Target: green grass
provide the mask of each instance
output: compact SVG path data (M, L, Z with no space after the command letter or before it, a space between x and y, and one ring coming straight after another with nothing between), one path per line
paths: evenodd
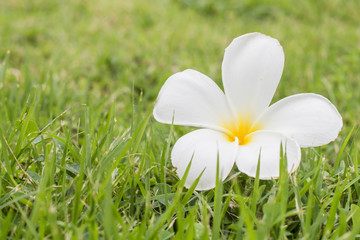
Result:
M0 151L0 239L209 239L360 239L360 173L358 119L360 112L360 33L358 25L360 21L360 2L355 0L285 1L192 1L188 0L120 1L93 0L57 1L32 1L9 0L0 2ZM312 92L324 95L336 105L344 120L344 126L336 141L326 146L302 150L302 162L297 172L289 176L284 171L278 180L266 181L250 178L235 169L224 182L218 182L215 189L203 192L185 189L171 165L169 154L175 141L191 128L163 125L155 122L151 114L160 87L171 74L191 67L211 77L221 86L221 63L225 47L238 35L258 31L279 39L284 49L286 60L283 76L273 101L295 93Z

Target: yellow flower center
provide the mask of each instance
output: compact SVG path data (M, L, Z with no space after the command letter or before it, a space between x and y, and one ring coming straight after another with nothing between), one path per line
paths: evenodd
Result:
M234 142L236 137L237 138L239 142L237 143L240 145L244 145L248 144L251 140L251 136L249 136L249 134L256 131L261 129L261 126L258 124L253 124L252 120L248 118L239 118L237 124L239 125L233 124L225 124L222 126L231 132L228 136L229 141Z

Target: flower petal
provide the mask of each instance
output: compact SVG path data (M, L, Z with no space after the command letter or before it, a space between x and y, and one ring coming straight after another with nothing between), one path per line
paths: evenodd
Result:
M165 83L160 91L153 113L156 120L163 123L171 124L174 116L174 125L181 125L210 128L219 130L223 129L218 125L221 125L224 119L233 119L232 114L226 100L224 94L214 81L197 71L188 69L182 72L177 73L171 76Z
M225 93L235 112L239 116L245 116L256 118L265 108L269 106L282 74L284 63L284 55L282 47L277 40L265 35L258 33L250 33L241 36L233 40L231 44L226 48L222 66L222 74Z
M326 98L320 95L308 93L306 94L299 94L290 96L279 101L269 107L259 119L258 122L262 125L262 129L280 132L293 139L302 147L320 146L328 143L334 140L337 136L342 127L342 118L334 105Z
M227 136L223 133L207 129L200 129L189 133L180 138L174 145L171 156L173 166L177 169L177 173L181 179L182 178L189 163L192 160L189 172L185 183L185 187L189 188L195 180L199 177L203 170L204 171L195 190L207 190L215 187L216 183L217 160L219 155L219 173L223 181L232 169L235 159L237 147L237 142L230 142Z
M252 177L256 177L257 165L259 157L260 155L260 171L259 178L264 179L279 178L280 154L280 146L283 146L283 152L286 154L288 171L290 173L296 170L300 164L301 156L300 146L293 140L279 133L268 131L264 131L260 130L247 136L251 138L251 140L248 144L239 146L236 162L238 169L242 172Z

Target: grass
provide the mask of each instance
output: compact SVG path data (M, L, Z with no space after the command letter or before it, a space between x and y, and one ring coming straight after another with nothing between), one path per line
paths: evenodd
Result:
M360 176L358 119L360 111L360 68L359 27L359 1L322 0L318 1L222 1L156 0L149 2L137 0L131 1L31 1L9 0L1 3L0 14L0 114L0 239L207 239L360 239ZM247 177L235 169L224 182L218 182L215 189L203 192L184 188L169 160L169 154L175 141L191 129L177 126L172 127L155 122L151 115L154 102L161 86L171 74L191 67L211 77L221 86L221 61L225 47L237 36L254 30L276 37L284 47L286 61L283 76L273 101L295 93L312 92L324 95L336 105L344 120L344 126L336 141L326 146L302 150L302 162L297 172L289 176L284 171L278 180L264 181Z

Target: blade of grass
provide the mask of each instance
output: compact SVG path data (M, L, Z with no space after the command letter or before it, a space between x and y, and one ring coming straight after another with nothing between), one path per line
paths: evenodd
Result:
M216 184L215 188L214 207L213 221L212 230L212 239L219 239L219 235L221 234L220 229L221 222L222 218L221 216L222 208L222 203L223 187L223 183L221 179L222 177L220 173L219 164L219 149L217 152L217 161L216 180Z

